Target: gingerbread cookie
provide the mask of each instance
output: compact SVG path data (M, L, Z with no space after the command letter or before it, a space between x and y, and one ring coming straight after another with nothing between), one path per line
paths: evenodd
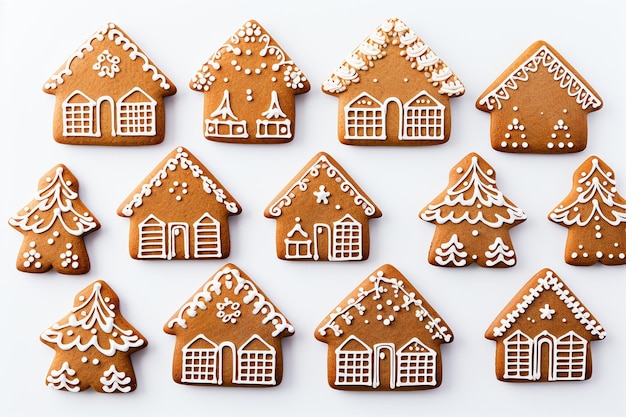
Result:
M332 388L344 390L416 390L436 388L441 384L442 366L440 344L453 342L453 335L448 325L432 307L401 273L391 265L383 265L375 271L350 293L320 324L315 332L316 339L328 344L328 383Z
M203 126L204 136L208 139L220 142L260 144L261 143L285 143L292 140L295 132L295 95L306 93L311 88L308 79L290 57L258 22L251 20L245 23L205 62L192 78L189 84L192 90L204 93L204 119Z
M335 261L366 260L369 255L369 220L383 215L380 210L336 161L326 153L320 152L311 159L303 168L272 201L265 210L266 218L276 218L276 249L278 258L286 260L316 260Z
M568 233L565 251L565 261L572 265L591 265L598 262L608 265L619 265L626 264L626 200L617 192L614 172L606 163L596 156L591 156L578 167L573 176L573 185L569 194L548 216L551 221L568 228Z
M49 79L43 86L43 91L56 96L53 129L53 137L58 143L89 145L148 145L162 143L165 133L165 112L164 97L176 94L176 87L130 38L115 24L109 23L84 42Z
M372 34L359 44L322 85L322 91L339 99L338 114L338 136L341 143L355 145L380 145L411 146L442 144L449 140L451 128L450 98L461 96L465 91L464 85L439 56L400 19L391 18L384 21Z
M217 271L165 324L164 331L176 337L172 371L174 381L181 384L262 387L275 386L281 383L283 367L281 339L294 334L294 328L286 318L248 276L235 265L227 264Z
M590 342L603 339L607 336L604 329L589 311L553 271L547 268L540 271L528 281L496 318L485 333L486 338L497 342L496 353L496 375L499 380L507 382L560 381L584 380L591 377L592 367Z
M136 380L130 355L146 347L149 342L120 314L118 295L103 281L99 280L92 283L76 295L73 308L67 315L49 328L41 336L41 341L55 350L55 356L48 372L46 383L51 388L73 392L82 391L90 388L103 393L126 393L136 389Z
M36 197L16 214L9 219L9 224L24 235L16 264L17 269L24 272L43 273L53 268L60 274L83 274L89 272L90 264L83 237L100 228L100 224L79 198L78 191L79 185L77 179L65 165L58 164L40 178Z
M183 147L177 147L165 157L120 205L117 212L119 216L130 218L129 252L132 258L139 259L165 259L170 260L193 259L219 259L228 257L230 253L230 243L228 217L241 213L241 208L237 202L213 175L196 157Z
M477 100L476 108L491 114L491 123L490 134L492 147L497 151L524 153L554 153L558 154L582 151L587 145L587 114L601 108L603 103L598 94L578 72L550 45L543 41L537 41L519 56L485 91Z
M495 171L482 157L475 153L470 153L456 164L450 171L448 187L419 213L420 219L436 224L436 229L430 248L428 259L431 264L439 266L466 266L474 262L484 267L509 267L516 264L516 256L508 230L526 220L526 214L503 195L497 187Z

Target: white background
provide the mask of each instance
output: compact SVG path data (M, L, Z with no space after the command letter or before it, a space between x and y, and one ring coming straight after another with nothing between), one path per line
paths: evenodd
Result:
M548 221L546 215L570 191L572 171L589 156L596 153L615 169L619 189L626 195L624 45L626 38L623 2L595 1L368 1L262 2L224 1L215 5L202 1L0 1L0 173L5 191L0 198L0 219L6 219L34 197L39 177L57 163L65 163L80 180L82 199L102 223L102 228L86 238L93 269L85 276L63 276L52 271L41 275L19 273L14 266L22 236L7 225L0 232L0 386L0 412L3 416L50 415L87 411L91 416L139 413L146 415L315 415L367 415L440 413L444 415L538 415L575 410L577 414L620 415L625 406L626 340L625 266L572 267L562 261L567 230ZM187 146L222 182L241 204L244 213L231 219L232 252L229 259L250 275L294 324L297 334L284 340L284 379L279 388L255 389L182 386L173 382L170 375L174 338L161 331L166 320L224 261L134 261L127 253L128 220L116 216L117 206L156 164L177 145ZM442 57L466 85L466 95L452 100L452 136L443 146L406 148L352 147L340 144L336 137L337 99L321 93L320 85L353 48L388 17L399 16ZM404 273L448 322L456 336L453 343L443 346L443 385L434 391L392 393L334 391L326 384L326 346L313 338L313 329L351 289L383 263L391 263ZM54 98L40 91L44 82L84 40L108 21L117 22L178 87L177 95L167 98L167 135L164 143L150 147L87 147L56 144L50 135ZM245 20L258 19L309 77L313 89L297 99L296 139L289 144L248 146L208 142L202 137L202 96L187 87L193 73ZM604 108L589 117L589 146L583 153L566 155L519 155L498 153L489 146L489 115L474 109L475 98L529 45L540 38L548 41L578 69L604 100ZM495 344L482 336L494 317L527 280L544 266L555 270L608 330L607 339L593 343L593 377L587 382L516 384L498 382L494 373ZM274 244L275 221L262 217L265 206L316 152L324 150L335 157L382 210L384 216L371 222L371 256L367 261L347 263L286 262L276 259ZM149 347L132 356L139 388L129 395L103 395L91 391L75 394L48 389L43 382L54 352L37 340L40 333L70 310L75 293L96 279L105 279L120 296L123 315L149 339ZM463 268L449 269L428 265L426 258L434 226L418 219L417 212L447 185L448 170L471 150L479 153L496 168L499 189L528 214L528 220L511 231L519 265L508 269Z

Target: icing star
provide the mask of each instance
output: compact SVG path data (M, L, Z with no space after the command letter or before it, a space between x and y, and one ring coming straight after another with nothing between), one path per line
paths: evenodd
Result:
M313 194L317 197L316 202L316 203L321 204L319 203L328 204L328 197L330 197L330 192L326 191L325 186L320 184L319 191L314 191Z
M550 308L549 304L545 304L545 306L539 309L540 313L541 313L540 318L542 319L546 319L551 320L553 315L554 313L555 315L555 310Z

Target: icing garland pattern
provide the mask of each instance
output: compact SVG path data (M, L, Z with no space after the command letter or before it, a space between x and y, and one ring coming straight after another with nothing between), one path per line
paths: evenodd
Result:
M391 43L398 44L401 49L401 55L411 62L411 67L418 71L422 72L432 85L439 88L439 93L451 96L458 96L463 94L465 89L462 83L446 64L402 21L396 18L390 18L377 28L375 32L359 45L323 84L322 89L330 93L339 93L345 90L350 84L359 82L359 72L373 67L377 60L384 59L386 52L384 48Z

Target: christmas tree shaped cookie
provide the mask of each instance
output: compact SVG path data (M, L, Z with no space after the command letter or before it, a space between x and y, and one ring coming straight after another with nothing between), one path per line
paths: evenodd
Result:
M97 145L148 145L162 143L165 135L165 112L164 97L176 94L176 87L130 38L115 24L109 23L83 43L48 80L43 87L43 92L57 96L54 114L53 137L58 142L68 144Z
M407 279L393 265L382 265L361 283L320 323L315 332L316 339L328 344L328 383L332 388L344 390L419 390L435 388L441 384L442 373L441 344L453 342L453 335L448 325Z
M204 136L208 139L221 142L258 144L265 143L286 143L293 139L295 128L295 96L309 91L310 87L307 77L267 31L256 21L250 20L240 27L202 66L193 77L189 84L192 90L204 93L204 119L203 126Z
M591 349L590 341L603 340L606 336L604 328L567 286L552 270L546 268L540 271L527 282L496 317L485 333L485 337L496 342L496 375L499 380L507 382L560 381L586 380L591 377L592 370Z
M352 145L413 146L443 144L449 140L451 127L450 98L464 95L465 87L447 64L399 18L388 18L374 32L356 47L322 85L322 92L339 98L338 113L338 137L342 143Z
M130 354L146 347L148 342L139 332L124 319L119 310L119 299L115 292L103 281L98 280L91 284L76 295L73 308L66 316L47 329L40 337L42 342L55 350L55 355L46 379L46 384L51 388L76 392L90 388L103 393L126 393L136 389L136 381L131 361Z
M520 153L552 153L559 154L583 151L587 143L587 118L588 114L601 108L603 103L598 94L578 72L550 45L543 41L537 41L527 49L493 82L477 100L476 107L480 110L491 114L491 146L497 151Z
M39 182L37 197L9 219L9 224L24 235L16 265L18 270L26 272L45 272L53 268L58 272L64 274L83 274L89 272L90 264L83 238L87 234L99 229L100 224L78 197L78 181L65 165L59 164L42 176Z
M282 349L282 338L294 335L294 327L253 281L234 264L227 264L221 268L202 285L165 324L164 332L177 336L172 369L173 380L180 384L253 387L268 387L280 384L283 372Z
M470 153L453 167L450 172L448 187L419 213L421 219L436 224L436 229L430 248L428 260L431 264L441 266L465 266L475 262L484 267L509 267L516 264L516 256L508 231L526 219L526 214L503 195L496 185L496 176L493 167L476 153Z
M608 265L619 265L626 264L626 201L617 191L614 172L606 163L596 156L591 156L578 167L573 176L573 185L569 194L548 216L551 221L568 228L568 233L565 251L565 261L572 265L591 265L598 262Z

